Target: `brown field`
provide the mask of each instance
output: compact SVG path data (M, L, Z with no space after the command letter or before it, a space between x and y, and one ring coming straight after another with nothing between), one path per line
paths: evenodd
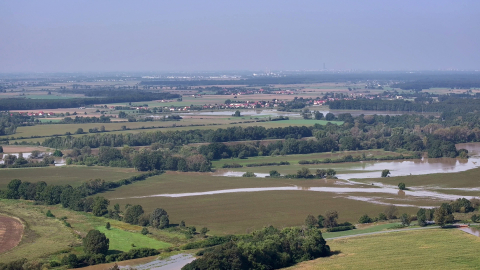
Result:
M344 195L333 193L302 191L280 191L246 192L183 197L140 197L158 194L196 192L240 188L293 186L306 187L316 186L321 187L333 187L338 186L337 180L315 180L273 179L213 176L203 173L190 173L169 172L165 174L151 178L101 194L111 200L112 205L118 203L123 207L126 203L142 205L145 211L149 212L158 207L166 209L169 214L171 222L175 224L183 220L189 225L193 225L199 228L206 226L215 234L244 233L270 225L281 227L302 225L307 215L311 214L316 215L323 214L328 210L338 210L340 221L356 222L361 215L376 216L385 209L385 205L349 199ZM400 211L412 214L416 212L416 207L402 207ZM391 203L405 203L402 196L395 197L389 198ZM368 196L383 197L377 194L358 194L352 193L351 196ZM422 205L424 201L413 199L407 203Z
M3 148L4 153L29 153L35 150L42 151L49 151L48 148L43 147L39 146L34 146L8 145L4 145Z
M0 215L0 254L5 252L15 247L20 243L23 233L23 225L18 219L2 215Z

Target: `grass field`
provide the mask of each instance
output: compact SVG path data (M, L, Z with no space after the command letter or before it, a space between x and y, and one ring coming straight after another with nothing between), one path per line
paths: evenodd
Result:
M0 169L0 189L5 188L12 179L18 179L31 182L45 181L47 184L64 185L68 184L72 186L77 186L91 179L102 179L108 181L113 181L127 178L131 176L140 174L142 172L138 172L131 168L119 168L94 166L90 167L84 166L69 166L55 167L51 166L49 167L31 168L9 169Z
M94 228L105 234L108 239L110 239L110 244L109 249L111 250L128 251L133 248L131 244L135 244L135 248L150 248L157 249L166 248L172 245L167 243L159 241L139 233L133 233L126 231L113 227L108 230L103 226L99 226Z
M103 193L102 195L111 200L111 204L119 203L122 207L126 204L141 204L147 213L158 207L164 208L169 212L171 223L177 223L184 219L188 225L194 225L198 227L207 227L212 230L213 234L244 233L269 225L273 225L281 227L302 225L307 215L311 214L316 215L323 214L328 210L338 210L340 221L348 221L355 223L361 215L366 214L376 216L385 209L385 205L381 205L357 200L347 199L345 195L333 193L301 191L276 191L232 193L212 195L181 197L150 197L138 198L157 194L174 193L197 192L226 189L263 187L296 186L304 187L317 186L338 186L335 180L326 180L272 179L212 176L211 174L169 172L163 175L152 177L144 181ZM418 210L413 207L402 207L400 211L413 214ZM381 197L381 195L364 193L360 196L370 196ZM390 198L392 203L404 200L400 198ZM418 202L421 206L424 202ZM416 203L413 199L412 203Z
M66 253L70 252L78 254L82 254L81 243L81 237L85 236L89 230L97 229L105 233L110 240L110 252L127 251L133 248L132 243L136 247L146 247L159 249L171 246L170 242L180 244L185 243L185 236L182 234L175 233L149 228L150 234L146 236L140 233L142 227L128 224L122 222L101 217L96 217L88 213L71 211L58 206L54 206L34 205L30 202L10 200L0 200L0 212L13 216L19 217L25 224L25 233L20 244L16 247L8 252L0 255L0 262L4 262L11 261L22 258L45 260L60 260ZM71 229L64 225L62 221L57 219L61 217L67 217L66 221L71 224ZM45 214L49 209L57 218L47 218ZM112 228L109 230L104 229L107 221L111 223Z
M19 245L6 253L0 254L0 262L7 262L17 260L23 258L37 259L46 257L54 253L69 249L70 247L81 243L74 233L57 219L47 218L45 215L45 208L40 206L34 206L29 204L6 200L0 200L0 212L20 218L24 222L25 228L24 235Z
M478 269L480 262L479 252L480 244L480 238L455 229L429 229L431 230L396 232L385 234L334 240L326 242L332 248L330 249L339 253L330 257L304 262L289 268L289 270L344 269L413 269Z

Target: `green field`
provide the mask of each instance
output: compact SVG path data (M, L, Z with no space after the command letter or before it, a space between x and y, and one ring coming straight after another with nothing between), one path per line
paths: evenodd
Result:
M19 127L14 137L24 137L25 139L10 140L11 144L18 142L43 142L46 138L27 138L33 136L44 136L63 135L69 131L74 137L83 136L86 134L74 134L78 128L82 128L88 135L88 129L99 128L104 125L106 131L110 131L109 134L119 134L160 131L184 130L207 129L214 129L242 126L240 127L257 126L262 126L266 128L270 128L294 126L303 126L313 125L316 123L323 124L327 121L319 120L320 121L312 120L295 119L289 120L260 122L242 123L246 121L252 121L250 117L232 118L223 117L187 118L177 121L169 121L163 122L159 121L147 122L125 122L103 123L69 124L48 124L32 126ZM121 130L121 126L125 126L131 130ZM5 138L9 138L12 136L0 136L0 139ZM334 123L338 124L342 122L335 121ZM196 126L198 125L206 125L204 126ZM149 129L142 129L144 127Z
M287 269L291 270L344 269L402 269L479 269L480 259L478 251L480 247L480 238L455 229L429 229L431 230L397 232L375 235L327 241L333 251L339 252L338 254L325 258L321 258L311 261L304 262Z
M51 166L49 167L31 168L9 169L0 169L0 189L5 188L12 179L19 179L23 181L36 182L43 181L48 184L77 186L91 179L102 179L106 181L114 181L130 177L131 176L140 174L142 173L130 168L121 168L93 166L92 167L82 166L69 166L55 167Z
M113 227L108 230L103 226L99 226L94 228L105 234L110 241L109 249L112 250L124 251L124 252L128 251L132 248L132 244L134 244L135 248L147 248L160 249L169 247L171 245L167 243L159 241L139 233L134 233L126 231Z

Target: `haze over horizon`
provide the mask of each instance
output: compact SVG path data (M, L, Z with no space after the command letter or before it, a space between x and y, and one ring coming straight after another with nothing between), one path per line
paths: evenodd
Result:
M196 71L231 70L322 70L325 63L327 69L346 70L480 70L480 1L471 0L455 2L445 0L431 1L406 1L396 2L372 0L362 1L238 1L141 1L137 2L123 1L12 1L0 1L0 72L96 72L119 71Z

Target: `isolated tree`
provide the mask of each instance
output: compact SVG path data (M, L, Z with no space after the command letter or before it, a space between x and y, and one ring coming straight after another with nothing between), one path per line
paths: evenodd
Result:
M143 227L141 233L142 235L146 235L150 233L149 232L147 228L145 227Z
M406 188L406 187L405 183L402 182L398 184L398 188L401 190L405 190Z
M203 227L200 231L200 234L204 236L209 232L209 229L207 227Z
M90 230L86 236L83 240L84 253L89 254L105 254L108 252L109 246L109 240L110 239L106 238L105 234L97 230Z
M76 132L74 133L77 134L83 134L84 132L85 131L81 128L78 128Z
M130 224L138 224L139 218L144 212L144 211L141 205L134 205L127 208L126 208L124 216L124 221Z
M168 217L168 213L165 210L161 208L156 208L150 215L150 225L155 228L164 229L162 228L168 227L169 223Z
M107 222L105 227L108 231L111 227L110 222Z
M390 171L388 169L384 169L381 174L381 177L388 177L390 175Z
M385 210L384 211L384 212L388 219L395 219L398 211L397 207L394 205L391 205L387 206Z
M241 116L241 112L238 110L236 111L235 112L233 116L236 117L240 117Z
M325 227L330 228L338 226L337 220L338 218L338 212L336 211L332 211L330 210L325 213L325 218L324 223L323 221Z
M318 224L318 220L312 215L308 215L306 219L305 220L305 226L310 227L308 228L316 227Z
M411 222L411 220L409 216L405 213L404 214L403 213L401 217L400 217L402 225L405 226L409 226Z
M269 173L271 178L272 177L279 177L280 175L280 173L279 172L275 170L271 170Z

